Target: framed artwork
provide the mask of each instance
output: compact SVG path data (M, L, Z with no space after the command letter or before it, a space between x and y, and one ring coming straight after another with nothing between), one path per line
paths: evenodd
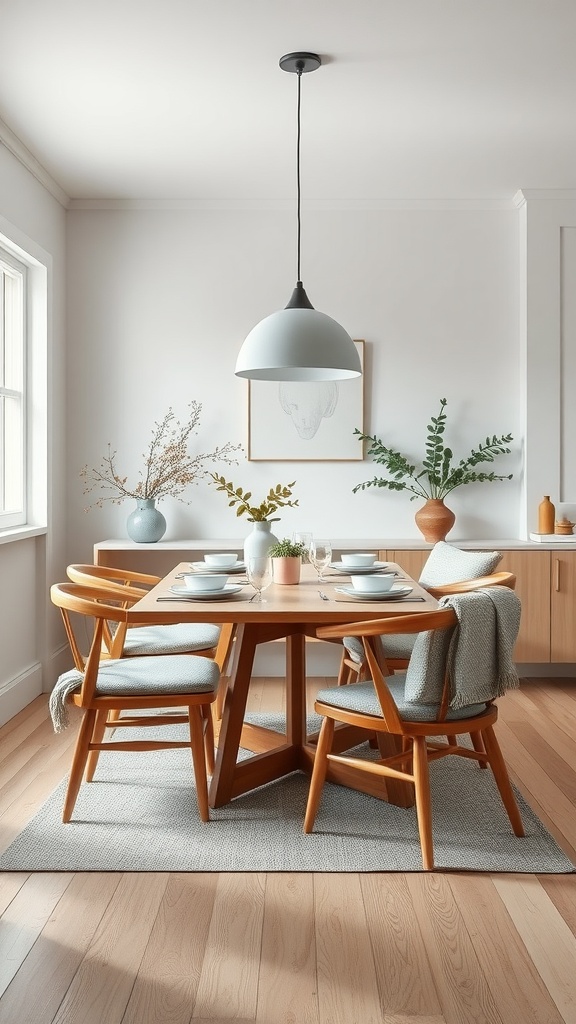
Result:
M354 434L355 427L364 432L364 341L355 341L363 370L362 377L334 382L294 382L248 381L248 461L363 461L363 445Z

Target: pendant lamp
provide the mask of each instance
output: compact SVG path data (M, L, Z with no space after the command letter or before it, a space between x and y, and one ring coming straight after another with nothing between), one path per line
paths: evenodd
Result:
M298 381L334 381L361 376L360 359L352 338L334 319L314 309L308 298L300 277L301 218L300 211L300 137L301 75L316 70L321 66L320 55L307 52L295 52L283 56L279 63L281 69L297 75L297 150L296 157L297 179L297 284L285 309L273 313L258 323L247 336L238 355L235 374L240 377L257 380Z

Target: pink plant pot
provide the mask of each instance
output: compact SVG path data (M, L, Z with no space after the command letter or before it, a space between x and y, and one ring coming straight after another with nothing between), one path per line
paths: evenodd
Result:
M300 555L293 557L286 557L272 558L273 574L273 580L274 584L289 585L299 584L300 580L301 560Z

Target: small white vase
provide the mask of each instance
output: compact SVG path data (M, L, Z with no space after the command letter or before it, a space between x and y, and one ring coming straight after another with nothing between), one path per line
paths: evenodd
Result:
M262 521L260 522L254 522L252 530L245 539L244 544L244 561L247 562L250 557L262 557L266 555L273 545L279 542L277 537L271 531L271 521Z

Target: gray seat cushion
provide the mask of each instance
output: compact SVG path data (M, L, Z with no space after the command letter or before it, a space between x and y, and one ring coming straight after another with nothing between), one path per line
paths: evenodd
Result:
M423 587L434 587L476 578L493 573L502 559L502 554L497 551L465 551L442 541L435 544L423 568L419 581Z
M316 696L317 700L335 707L382 718L382 710L372 681L361 683L354 683L344 686L321 689ZM439 704L434 705L430 704L424 705L407 702L404 697L405 673L399 673L387 678L386 682L397 706L400 717L405 721L426 722L436 721L440 708ZM449 709L446 720L453 721L482 714L486 708L486 704L482 703L456 709Z
M205 657L192 657L185 655L125 658L100 662L96 691L97 696L112 696L116 695L141 696L164 694L190 694L214 691L219 682L220 672L215 662Z
M183 654L196 651L209 650L217 646L220 634L220 627L214 624L206 623L185 623L154 626L133 627L127 630L124 646L124 654L130 656Z

